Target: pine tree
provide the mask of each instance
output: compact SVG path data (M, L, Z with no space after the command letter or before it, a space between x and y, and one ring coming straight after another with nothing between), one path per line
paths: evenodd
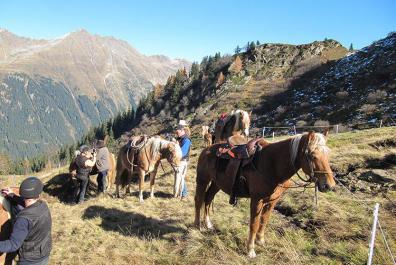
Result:
M260 44L259 40L256 41L256 46L259 46Z
M351 42L349 49L349 51L353 51L354 50L353 45Z
M189 77L193 79L195 79L199 77L199 66L197 62L193 62L191 66Z
M237 46L234 51L235 51L236 56L237 55L241 52L241 49L238 44Z

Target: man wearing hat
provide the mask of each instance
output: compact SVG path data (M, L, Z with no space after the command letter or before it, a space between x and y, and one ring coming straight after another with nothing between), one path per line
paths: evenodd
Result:
M188 125L185 120L180 120L177 126L176 131L177 139L181 148L182 152L182 160L180 166L180 170L182 178L182 199L187 197L188 194L187 187L185 179L186 176L189 157L191 146L191 140L189 137L189 130Z
M52 248L51 231L52 221L50 212L46 203L38 198L43 189L43 184L37 177L28 177L21 183L19 191L21 196L14 195L9 187L1 191L4 196L12 200L21 204L24 208L17 214L9 240L0 241L0 252L6 253L18 251L19 260L17 264L20 265L46 265L49 261L49 256Z
M96 152L93 152L88 146L84 145L83 144L80 148L80 155L78 155L75 161L77 166L77 170L76 177L79 183L78 194L76 200L77 203L82 203L84 200L85 195L86 191L89 181L89 173L90 173L93 166L95 166L96 160Z

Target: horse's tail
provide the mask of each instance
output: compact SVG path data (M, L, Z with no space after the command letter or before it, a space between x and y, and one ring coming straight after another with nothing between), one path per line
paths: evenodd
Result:
M117 185L121 185L123 189L124 188L126 187L129 181L128 180L128 174L127 169L125 165L123 160L127 159L126 158L126 147L124 146L122 147L121 147L119 152L118 155L116 165L116 171L115 184Z

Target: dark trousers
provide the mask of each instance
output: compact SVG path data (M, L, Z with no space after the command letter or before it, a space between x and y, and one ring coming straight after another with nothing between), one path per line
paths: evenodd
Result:
M106 190L107 184L107 178L108 170L104 170L106 171L100 171L97 176L98 192L104 192Z
M20 261L16 264L19 265L47 265L49 262L49 257L44 258L43 260L35 262L25 261Z
M89 182L89 178L88 177L81 179L77 179L79 184L78 191L77 199L77 203L82 203L84 200L85 195L87 187Z

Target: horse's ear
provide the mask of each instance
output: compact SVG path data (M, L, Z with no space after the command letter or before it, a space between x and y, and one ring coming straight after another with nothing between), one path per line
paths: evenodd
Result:
M315 137L315 132L313 131L309 131L308 134L308 142L311 142Z
M329 130L330 129L326 128L323 133L323 134L327 141L328 133L329 135Z

